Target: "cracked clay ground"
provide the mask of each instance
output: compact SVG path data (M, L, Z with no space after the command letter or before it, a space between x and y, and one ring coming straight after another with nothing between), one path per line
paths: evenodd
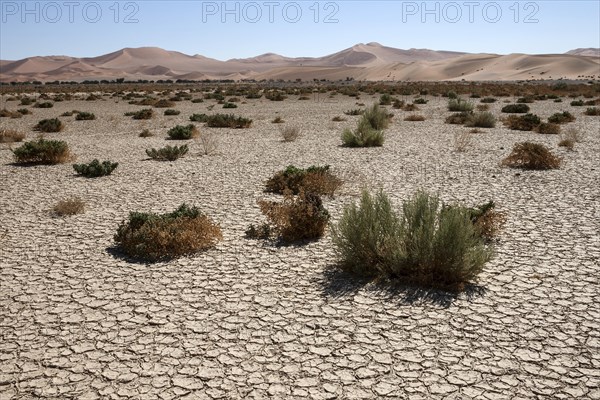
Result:
M75 178L71 165L21 167L13 165L8 144L0 148L0 230L5 234L0 243L0 399L67 399L366 398L433 399L600 399L600 188L600 118L583 116L583 109L543 100L532 104L532 111L545 119L556 111L570 110L578 119L569 125L587 134L572 152L557 147L557 136L510 131L500 125L476 135L467 153L452 152L453 133L468 128L444 124L446 100L433 98L419 112L428 118L423 122L403 122L405 112L397 111L383 148L349 149L339 147L342 128L355 126L357 117L346 116L346 122L331 122L332 118L355 106L356 99L341 96L332 102L299 101L293 96L285 101L251 100L232 111L255 119L248 130L212 129L219 141L219 154L199 157L199 144L192 141L190 155L171 164L145 160L145 148L164 146L166 129L185 122L192 112L206 112L208 103L178 102L179 116L166 118L162 113L150 121L133 121L122 113L141 108L106 97L96 102L74 101L56 103L53 109L32 109L34 114L15 120L1 118L0 126L19 129L34 137L31 127L38 121L74 109L95 112L97 121L78 121L65 116L66 130L46 137L66 139L80 162L109 159L121 163L112 176L95 179ZM474 204L493 199L509 219L496 245L498 255L486 266L475 287L457 297L355 282L331 269L335 262L330 237L302 246L280 247L242 237L247 225L263 221L255 200L270 197L262 193L263 181L288 164L303 166L328 164L348 182L338 197L324 201L335 222L344 205L356 200L360 186L382 187L397 205L420 187L439 194L446 200ZM129 262L113 250L113 234L129 211L170 211L184 201L198 206L223 227L224 239L215 249L190 257L149 265ZM524 140L542 141L565 160L561 170L521 173L498 166L515 142ZM57 201L78 195L88 203L85 214L55 219L48 211ZM294 143L281 143L278 125L269 122L278 115L301 128L303 136ZM146 139L136 136L145 127L158 135ZM490 108L499 117L501 101ZM365 95L360 100L368 104L377 100ZM17 102L2 103L17 109Z

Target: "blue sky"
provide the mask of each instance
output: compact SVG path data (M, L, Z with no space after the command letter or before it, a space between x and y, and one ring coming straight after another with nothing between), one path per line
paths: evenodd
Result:
M249 57L271 52L287 56L323 56L360 43L377 42L390 47L497 53L561 53L577 47L600 47L600 1L585 1L420 1L261 1L97 1L75 0L40 1L0 0L0 59L13 60L36 55L68 55L81 57L102 55L125 47L155 46L188 54L198 54L222 60Z

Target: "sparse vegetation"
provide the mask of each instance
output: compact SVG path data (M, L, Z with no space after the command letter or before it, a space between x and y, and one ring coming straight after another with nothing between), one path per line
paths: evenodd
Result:
M0 111L0 117L6 117L15 119L17 118L21 118L23 114L18 111L10 111L5 108L1 110Z
M455 113L451 114L445 119L445 123L452 124L457 124L461 125L466 123L471 117L472 113L470 112L462 112L458 113Z
M192 123L186 126L178 125L170 129L167 133L169 139L174 140L188 140L198 136L199 132L197 128Z
M346 119L340 116L334 116L332 119L333 122L341 122L346 121Z
M457 99L450 99L448 102L448 111L456 112L460 112L471 111L475 108L473 103L460 98L455 98Z
M162 161L174 161L183 156L189 151L188 145L182 145L180 146L166 146L162 148L158 149L151 148L146 150L146 154L152 159Z
M218 144L216 136L211 132L206 130L195 139L200 143L202 150L201 155L210 155L215 153L218 148Z
M351 116L361 115L363 114L365 110L363 109L350 109L343 112L345 113L343 114Z
M470 214L464 206L444 206L438 197L419 190L411 199L404 202L399 215L394 211L388 198L382 191L374 196L364 190L359 205L353 204L345 208L339 223L332 227L332 239L341 269L359 276L396 280L402 283L430 287L437 287L454 291L463 289L466 284L475 280L486 262L492 258L493 254L492 250L485 246L483 238L479 235L470 218Z
M565 111L561 113L556 113L549 117L548 120L549 123L560 124L566 123L574 121L576 119L574 115L567 111Z
M226 109L230 109L237 108L237 105L234 103L226 102L223 104L223 108Z
M287 190L291 190L292 194L298 194L302 188L307 192L322 195L333 196L336 191L343 184L342 180L330 172L330 166L312 166L305 169L300 168L290 165L284 170L277 173L265 183L265 191L282 194Z
M248 239L261 239L265 240L270 238L274 234L273 230L269 224L264 223L257 226L253 224L249 225L248 229L245 232L245 237Z
M253 120L231 114L215 114L207 117L207 126L211 127L222 128L234 128L236 129L249 128Z
M524 115L518 116L513 115L509 116L503 121L505 126L512 130L529 131L534 130L537 126L541 124L541 120L537 115L528 113Z
M121 223L114 238L115 242L125 253L131 257L149 261L165 260L191 254L212 248L222 237L221 229L197 208L182 204L173 212L164 214L131 212L128 220Z
M17 163L51 164L55 164L64 163L73 160L74 156L72 155L66 142L55 140L46 140L40 137L39 139L25 143L12 152Z
M35 130L47 133L59 132L63 130L64 126L60 120L56 118L46 119L40 120L34 128Z
M100 177L109 175L118 167L119 163L114 163L110 161L105 161L101 162L97 159L95 159L87 164L73 164L73 167L76 173L85 177L90 178Z
M349 129L345 129L342 134L342 140L344 145L348 147L363 147L382 146L384 141L384 134L383 129L387 128L391 115L384 109L380 108L378 104L375 104L364 112L359 120L357 129L353 131Z
M470 114L465 123L466 126L471 127L487 128L491 128L495 127L496 119L492 113L488 112L478 112L476 113Z
M164 99L161 99L152 104L146 104L148 105L152 105L156 108L168 108L173 107L177 104L173 101Z
M511 154L502 161L503 165L513 168L519 168L531 170L542 170L555 169L560 167L561 159L550 152L548 148L542 144L530 142L521 142L514 145Z
M85 210L85 202L78 197L74 197L72 198L64 199L55 204L52 210L53 214L60 217L74 215L83 213Z
M77 120L95 120L96 118L96 117L93 113L87 112L78 112L75 118Z
M35 104L34 107L39 108L51 108L53 107L53 103L51 102L39 102Z

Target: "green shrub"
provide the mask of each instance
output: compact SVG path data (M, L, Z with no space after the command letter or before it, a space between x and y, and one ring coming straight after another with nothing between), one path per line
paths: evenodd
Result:
M178 110L172 109L168 109L164 111L164 115L167 116L175 116L180 114L181 112Z
M101 163L98 159L94 159L93 161L87 164L73 164L73 167L77 174L85 177L92 178L106 176L111 174L117 167L119 163L114 163L110 161L104 161Z
M284 199L281 203L266 201L262 200L258 202L261 210L265 215L273 227L273 231L277 233L280 239L284 242L289 243L306 239L317 239L323 236L330 217L328 211L322 206L322 201L319 195L301 190L297 196L288 191L284 194Z
M576 118L570 112L566 111L565 111L561 113L556 113L551 116L548 118L548 122L556 124L561 124L570 122L575 121Z
M534 98L529 96L525 96L527 97L522 97L517 99L516 103L522 104L523 103L534 103Z
M339 223L332 228L332 240L342 269L361 276L386 278L406 283L429 287L439 287L452 290L461 290L466 283L474 280L482 270L485 263L491 259L493 252L484 245L484 239L478 234L465 207L457 206L444 206L438 197L419 191L409 200L403 203L402 212L399 216L394 212L386 195L380 191L375 197L364 191L359 206L353 204L345 208Z
M393 114L388 113L385 109L381 108L375 103L373 106L365 110L361 117L361 121L366 122L372 129L377 130L384 130L389 126L390 120L393 116Z
M497 99L492 97L486 97L482 99L479 101L482 103L493 103L497 101Z
M154 114L153 110L151 109L143 109L136 112L134 112L132 118L135 120L147 120L152 118Z
M224 128L233 128L238 129L245 128L249 128L253 120L242 117L237 117L232 114L215 114L207 117L207 126L211 127Z
M20 105L29 105L34 104L35 100L33 98L27 97L21 98Z
M473 103L460 98L456 98L458 99L450 99L448 102L448 111L459 112L471 111L475 108Z
M33 113L28 109L24 108L19 108L21 109L17 109L17 112L21 114L22 115L28 115Z
M215 246L218 241L222 239L222 235L220 227L203 214L195 207L189 207L184 203L173 212L164 214L131 212L128 221L123 221L118 228L114 239L118 246L129 256L149 261L166 260L206 250Z
M578 107L580 106L584 106L584 101L582 100L575 100L577 101L573 101L569 104L572 106L576 106Z
M413 104L427 104L428 102L429 101L424 98L418 98L413 101Z
M537 115L528 113L524 115L518 116L512 115L504 120L504 124L512 130L529 131L534 130L541 122L540 118Z
M72 160L73 156L70 151L67 143L63 141L53 140L46 140L40 137L38 140L25 143L17 149L13 150L13 154L17 163L28 163L51 164L55 164L64 163Z
M189 151L188 145L182 145L180 146L167 146L163 148L157 149L152 148L146 150L146 154L151 158L155 160L166 161L174 161L183 156Z
M61 130L65 127L64 126L60 120L56 118L52 118L54 119L44 119L38 122L38 123L34 128L35 130L47 133L58 132L63 131Z
M543 170L560 168L561 159L550 152L548 148L542 144L529 142L521 142L514 145L511 154L502 161L503 165L513 168L519 168L531 170Z
M194 122L207 122L208 118L209 117L205 114L200 114L194 113L196 114L192 114L189 119Z
M600 108L596 107L590 107L585 110L584 115L591 116L599 116L600 114Z
M385 139L384 132L380 130L375 130L367 123L359 123L359 127L355 130L345 129L342 134L343 145L349 147L373 147L382 146Z
M39 103L39 102L35 104L34 107L39 108L51 108L53 107L53 103L49 102L43 102Z
M257 226L253 224L249 225L248 229L245 232L245 237L249 239L268 239L274 234L273 230L269 224L264 223Z
M76 116L75 120L95 120L95 118L96 118L94 114L89 112L79 112Z
M197 128L192 124L186 126L178 125L170 129L167 133L169 139L174 140L186 140L191 139L198 136L199 132Z
M501 112L506 113L527 113L530 111L530 107L526 104L511 104L504 106L501 110Z
M389 94L385 93L380 96L379 105L389 105L391 104L393 99L392 98Z
M559 134L560 132L560 126L559 124L551 123L545 123L543 122L534 129L539 133L542 134Z
M466 126L470 127L491 128L495 127L496 119L492 113L488 112L479 112L477 113L471 114L468 118L466 122Z
M283 194L286 190L290 190L294 194L298 194L302 188L307 192L325 195L333 196L335 192L342 184L343 181L329 171L330 165L322 166L312 166L305 169L300 168L290 165L285 170L277 172L274 176L267 180L265 184L265 191L268 192Z
M223 108L228 109L237 108L237 105L233 103L227 102L223 104Z

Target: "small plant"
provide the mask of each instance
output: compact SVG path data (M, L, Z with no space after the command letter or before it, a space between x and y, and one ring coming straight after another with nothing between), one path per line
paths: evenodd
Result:
M537 115L528 113L524 115L518 116L512 115L507 117L503 122L510 130L530 131L534 130L537 126L541 124L541 120Z
M152 118L155 112L151 109L143 109L133 113L132 118L135 120L147 120Z
M146 150L146 154L152 159L162 161L174 161L183 156L189 151L188 145L182 145L180 146L167 146L163 148L157 149L152 148Z
M352 116L361 115L363 114L365 110L363 109L352 109L344 111L344 114L347 115Z
M77 120L95 120L96 118L94 114L89 112L78 112L75 118Z
M488 112L479 112L477 113L470 114L465 124L468 127L491 128L495 127L496 119L492 113Z
M60 120L56 118L52 119L46 119L40 120L34 128L35 130L47 133L60 132L65 127Z
M223 108L226 109L230 109L237 108L237 105L234 103L226 102L223 104Z
M530 107L526 104L520 103L522 104L509 104L505 106L501 109L501 112L506 113L527 113L530 111Z
M596 107L590 107L585 110L584 115L589 116L600 116L600 108Z
M422 115L416 114L409 114L411 115L407 115L404 119L404 121L424 121L425 119L426 118Z
M242 117L237 117L232 114L215 114L207 117L207 127L226 128L234 128L236 129L249 128L253 120Z
M347 147L375 147L382 146L385 139L384 131L374 129L367 123L361 122L356 130L345 129L342 134L343 145Z
M413 100L413 104L427 104L428 102L429 101L424 98L415 98L417 99Z
M189 207L184 203L173 212L164 214L131 212L128 221L123 221L118 228L114 238L118 246L129 256L149 261L167 260L209 249L215 246L218 241L222 239L222 235L220 227L203 214L195 207Z
M516 103L520 104L523 103L534 103L535 99L533 97L527 96L525 97L521 97L517 99Z
M405 104L402 108L403 111L411 112L420 110L419 109L419 108L416 104L412 103L408 103L410 104Z
M308 192L323 195L333 196L336 191L342 184L342 180L329 171L330 165L322 166L312 166L306 169L298 168L290 164L285 170L278 172L265 183L265 191L282 194L287 190L291 190L292 194L298 194L302 188Z
M466 151L471 144L472 142L472 137L470 132L466 131L462 131L460 132L456 132L454 136L454 150L457 152L466 152Z
M561 135L561 142L566 141L568 145L569 142L573 144L571 147L571 150L575 143L582 142L584 139L584 134L580 131L574 128L569 128L565 133ZM559 145L560 147L560 142ZM565 146L568 147L570 146Z
M167 116L175 116L180 114L181 112L181 111L174 109L167 109L164 111L164 115Z
M139 137L145 138L154 136L154 134L148 129L143 129L141 133L140 131Z
M467 123L467 121L471 118L472 114L471 112L461 112L459 113L455 113L451 114L445 119L445 123L452 124L457 124L461 125Z
M283 95L285 94L279 91L274 91L265 95L266 98L272 101L282 101L288 98L286 97L288 96Z
M21 118L23 114L17 111L10 111L5 108L1 110L0 111L0 117L6 117L15 119L17 118Z
M57 164L70 161L74 158L70 151L67 142L55 140L47 140L40 138L35 141L26 142L21 146L13 151L13 154L17 163Z
M484 240L477 232L470 218L470 214L466 208L461 206L444 206L438 197L419 190L411 199L404 202L399 216L393 209L387 196L382 191L374 196L364 191L359 205L353 204L345 208L339 223L332 227L332 239L341 269L362 276L395 280L405 283L428 287L438 287L449 290L456 291L463 289L466 284L476 279L477 275L482 271L484 264L492 258L494 252L485 246Z
M275 124L283 123L285 122L282 117L278 116L271 121L271 122Z
M299 127L295 126L286 126L280 129L280 131L283 142L291 142L295 141L299 136L300 138L300 131Z
M460 98L455 98L457 99L450 99L448 102L448 111L459 112L471 111L475 108L473 103Z
M548 118L548 122L556 124L561 124L571 122L576 120L575 116L570 113L571 112L565 111L561 113L556 113L551 116Z
M534 129L539 133L542 134L559 134L560 132L560 125L555 123L545 123L543 122Z
M39 102L35 104L34 107L39 108L51 108L53 107L53 103L51 102L43 102L39 103Z
M192 114L189 119L194 122L207 122L208 118L209 117L205 114L200 114L194 113L196 114Z
M406 105L405 101L397 99L395 99L392 105L393 108L396 109L401 109Z
M318 194L305 192L302 188L298 195L294 196L290 191L286 191L283 202L281 203L266 201L262 200L258 202L261 210L265 215L272 226L274 231L284 243L290 243L304 239L312 240L317 239L323 236L330 217L326 209L323 207L321 198Z
M110 175L117 167L119 163L114 163L110 161L105 161L101 162L97 159L94 159L93 161L87 164L73 164L73 167L76 173L85 177L90 178L100 177Z
M392 98L389 94L386 93L380 96L379 105L389 105L391 104L393 99Z
M259 239L266 240L270 238L273 234L273 230L269 224L264 223L257 226L253 224L249 225L248 229L245 232L245 237L248 239Z
M9 129L0 129L0 143L6 143L21 142L26 136L26 134L15 130Z
M584 106L584 101L582 100L575 100L577 101L573 101L569 104L572 106L581 107L579 106Z
M216 152L218 147L218 143L216 137L212 132L206 130L201 134L196 139L200 144L202 148L202 155L210 155Z
M502 161L502 165L503 165L513 168L519 168L531 170L546 170L559 168L561 163L561 159L550 152L548 148L542 144L530 142L521 142L514 145L511 154Z
M60 200L52 209L54 215L61 217L64 216L69 216L83 213L85 210L85 202L77 197L68 199Z
M575 145L575 141L565 138L564 138L560 140L558 144L559 147L564 147L568 149L569 150L573 150Z
M486 240L490 240L496 237L506 221L506 217L504 213L499 212L495 210L495 203L491 201L481 205L467 209L469 217L477 233Z
M169 139L174 140L188 140L198 136L199 132L197 128L192 123L186 126L178 125L170 129L167 133Z
M481 103L494 103L498 100L496 98L490 97L485 97L480 100Z
M340 116L334 116L332 119L333 122L339 122L346 121L346 119Z
M33 113L28 109L26 108L19 108L21 109L17 109L17 112L21 114L22 115L28 115Z
M35 103L35 100L33 98L29 97L25 97L20 100L20 105L24 105L25 106L30 105Z
M476 105L476 110L479 111L488 111L489 109L489 105L487 104L480 104Z
M163 99L161 99L152 104L146 104L148 105L152 105L156 108L167 108L174 107L176 103L174 101Z

